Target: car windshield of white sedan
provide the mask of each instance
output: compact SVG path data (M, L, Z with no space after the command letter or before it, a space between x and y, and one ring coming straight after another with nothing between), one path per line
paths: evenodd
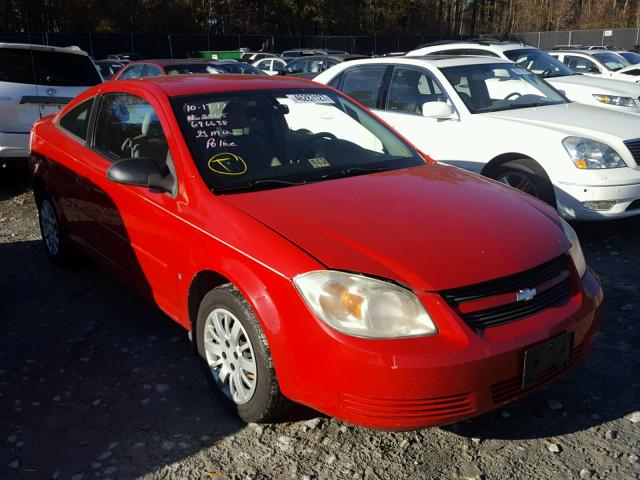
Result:
M640 55L634 52L620 52L619 54L626 60L631 64L634 65L640 64Z
M319 89L243 91L173 98L174 110L194 160L205 182L214 192L236 191L249 189L282 187L337 178L421 165L425 163L416 151L368 113L344 97L330 90Z
M627 67L632 64L622 57L614 53L609 52L593 53L593 57L600 61L608 70L613 71L617 71L623 68Z
M497 64L480 64L441 68L442 72L458 94L471 113L483 113L567 103L566 99L552 87L532 73L520 66L504 63Z
M549 78L576 75L575 73L561 62L547 53L537 49L532 48L530 49L518 49L505 51L504 53L511 61L543 78Z

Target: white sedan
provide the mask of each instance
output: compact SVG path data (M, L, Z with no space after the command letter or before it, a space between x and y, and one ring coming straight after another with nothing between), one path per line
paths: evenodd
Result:
M555 51L549 52L551 55L561 61L575 72L589 76L607 78L629 82L640 83L640 78L632 73L627 73L631 70L638 70L630 62L616 52L608 51L580 50L574 50L572 51Z
M286 66L287 62L279 58L264 58L253 63L252 65L257 68L261 70L269 75L277 75L281 71L283 71L285 66Z
M423 151L440 162L471 170L527 192L557 207L562 216L572 219L599 220L640 214L640 116L569 102L547 83L530 72L510 62L495 58L465 57L448 58L436 57L413 58L397 57L360 60L338 64L314 79L343 91L374 111Z

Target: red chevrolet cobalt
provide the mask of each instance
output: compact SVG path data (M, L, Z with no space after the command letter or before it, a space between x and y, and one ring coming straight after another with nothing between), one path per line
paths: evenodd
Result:
M172 77L105 83L83 93L58 114L36 123L31 138L33 180L44 244L52 261L63 262L74 249L80 249L149 299L190 332L213 390L246 421L266 422L283 413L290 402L298 402L352 423L383 429L412 429L454 422L494 409L522 396L582 361L593 342L603 296L599 282L587 266L575 233L548 205L517 191L452 167L436 165L364 108L333 89L302 80L221 75Z

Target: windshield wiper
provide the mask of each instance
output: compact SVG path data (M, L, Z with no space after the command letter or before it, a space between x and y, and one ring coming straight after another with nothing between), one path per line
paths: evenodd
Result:
M303 180L298 182L276 179L260 179L258 180L252 181L248 183L248 187L253 187L262 184L267 184L272 183L292 186L299 185L303 185L309 182Z
M333 173L325 175L319 178L322 180L351 176L355 174L363 174L379 172L393 170L397 167L369 167L371 168L355 166L353 167L345 168Z

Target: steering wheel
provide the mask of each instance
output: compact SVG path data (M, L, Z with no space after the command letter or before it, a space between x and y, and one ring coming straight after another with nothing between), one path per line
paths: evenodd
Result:
M504 98L504 100L509 100L510 98L515 96L514 100L522 96L523 95L518 92L514 92L512 93L511 93Z
M301 156L305 149L309 147L311 144L320 139L337 140L337 138L334 134L327 132L320 132L310 136L310 137L306 139L296 154L293 158L293 162L297 163L301 161Z

